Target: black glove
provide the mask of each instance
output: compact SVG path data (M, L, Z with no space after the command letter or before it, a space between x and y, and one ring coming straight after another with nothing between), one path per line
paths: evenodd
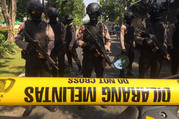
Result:
M122 55L126 55L127 51L126 53L126 49L122 49L121 53Z

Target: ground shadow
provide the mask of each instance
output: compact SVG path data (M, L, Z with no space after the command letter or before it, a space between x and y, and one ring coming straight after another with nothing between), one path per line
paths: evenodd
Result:
M0 106L0 112L11 111L20 106Z
M102 110L98 110L93 106L81 106L81 108L78 107L80 106L62 106L64 107L59 107L62 111L67 113L68 112L73 115L73 119L78 119L76 118L85 119L138 119L136 118L138 114L136 107L135 109L135 107L131 107L127 108L124 112L120 113L108 113ZM107 111L107 108L106 109Z
M34 115L26 117L16 117L4 116L0 116L0 119L43 119L44 115L40 115L36 114L37 115Z

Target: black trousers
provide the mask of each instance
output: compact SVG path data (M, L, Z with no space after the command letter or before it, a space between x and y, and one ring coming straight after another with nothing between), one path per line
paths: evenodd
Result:
M65 62L64 64L65 60L65 56L64 58L65 52L65 51L62 50L64 48L61 48L62 52L61 50L60 52L58 51L52 50L51 56L52 58L56 63L59 69L59 71L57 71L54 67L52 70L52 75L55 77L63 77L64 76Z
M143 49L141 49L141 55L139 61L139 77L141 78L145 78L149 69L150 69L150 78L158 78L160 73L162 61L162 59L158 54L146 51Z
M126 55L128 56L129 60L129 64L127 68L127 71L130 72L132 71L132 64L134 60L134 49L132 45L134 44L129 44L131 45L127 47L126 45L126 51L127 51Z
M91 54L89 53L84 53L83 58L82 65L82 69L83 77L91 77L91 75L94 68L96 75L97 78L102 78L104 77L104 73L105 65L106 65L105 61L102 57L98 55L97 57L96 54L92 53Z
M74 59L79 69L80 71L81 69L81 64L79 59L78 56L76 49L77 48L73 48L71 52L68 48L66 48L66 52L68 60L68 63L71 68L73 67L72 62L72 57Z
M32 58L28 59L26 59L25 72L25 76L28 77L51 77L51 67L49 63L44 59Z

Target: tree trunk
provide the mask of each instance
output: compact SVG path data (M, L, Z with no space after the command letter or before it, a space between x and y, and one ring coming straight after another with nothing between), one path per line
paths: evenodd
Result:
M8 33L8 38L6 42L6 43L10 43L14 42L14 40L15 30L14 30L16 15L16 0L9 0L9 4L8 8L7 5L6 0L2 0L1 3L2 12L8 28L9 28ZM9 8L9 12L8 10Z

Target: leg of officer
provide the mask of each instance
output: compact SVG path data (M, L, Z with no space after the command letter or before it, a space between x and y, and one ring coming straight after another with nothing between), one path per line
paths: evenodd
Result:
M64 52L60 52L58 55L58 64L59 72L58 73L60 77L63 77L64 75L65 63L64 65L65 57L64 58L65 53Z
M152 61L151 67L151 71L150 78L158 78L160 73L161 67L161 63L162 61L158 58L154 58Z
M51 55L52 60L53 59L56 64L58 64L58 61L57 63L58 59L58 58L56 54L55 50L52 50ZM52 68L52 76L54 77L58 77L58 71L54 68Z
M78 70L81 71L81 64L79 59L78 56L76 49L75 49L73 50L72 51L72 56L76 63L78 67Z
M100 58L102 57L97 57L95 61L95 69L96 77L99 78L103 78L104 76L105 63L104 59Z
M83 57L82 65L82 69L83 77L91 77L92 72L94 65L94 61L93 63L94 58L91 56L89 55L91 54L84 54Z
M128 50L128 54L127 55L129 58L129 65L127 69L127 75L132 75L132 64L134 60L134 50L133 52L134 49L132 45Z
M145 78L146 75L150 67L150 59L148 59L144 56L142 54L139 60L139 77L141 78Z
M25 70L25 76L28 77L39 77L40 76L39 69L38 65L40 64L34 64L30 61L32 60L26 59Z
M72 53L67 47L66 51L67 59L68 59L68 63L70 68L73 68L72 61Z

